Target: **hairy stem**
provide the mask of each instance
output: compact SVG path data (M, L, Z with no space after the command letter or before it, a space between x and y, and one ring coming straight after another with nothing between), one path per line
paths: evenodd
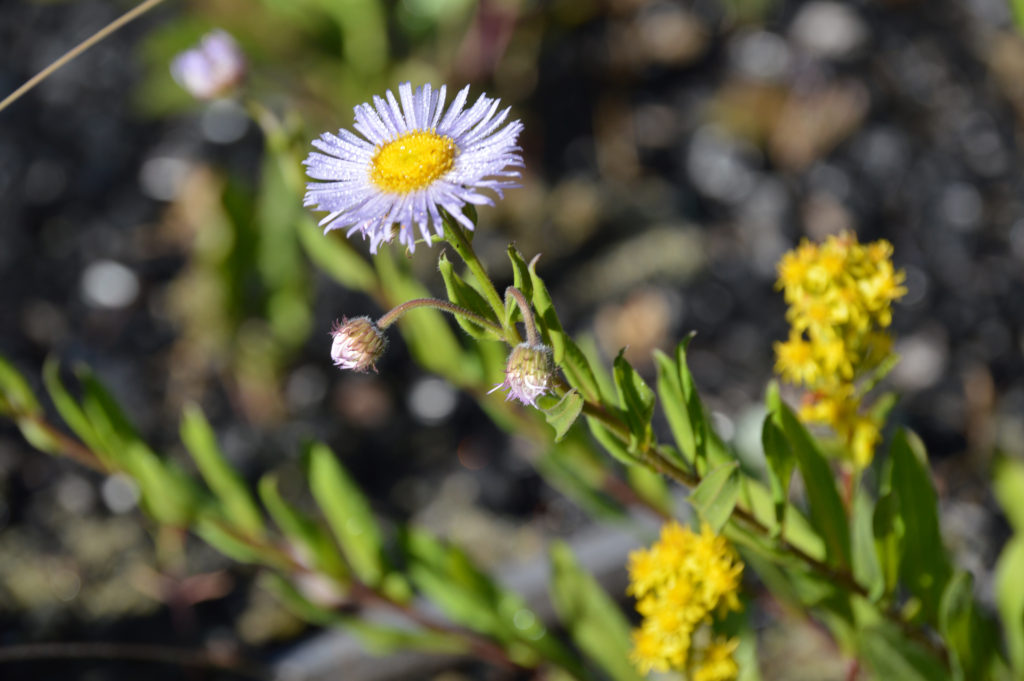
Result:
M510 296L514 299L518 306L522 315L527 336L527 342L532 346L537 346L539 337L534 317L529 303L522 292L514 286L510 286L506 288L506 300Z
M504 335L503 327L487 319L451 302L430 298L410 300L398 305L377 320L376 324L382 331L395 323L406 311L420 307L429 307L460 316L481 327L493 331L500 336Z

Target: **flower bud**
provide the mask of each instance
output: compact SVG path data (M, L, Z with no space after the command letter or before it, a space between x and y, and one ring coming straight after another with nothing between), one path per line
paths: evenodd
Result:
M199 45L178 55L171 64L171 73L175 80L196 99L210 99L227 94L244 80L246 69L246 60L238 45L230 35L221 30L216 30L205 35L200 41Z
M506 400L517 399L523 404L537 407L536 399L550 391L553 381L553 367L550 348L542 344L519 343L513 350L509 356L506 366L506 374L504 382L496 386L490 392L503 388L509 389Z
M376 371L375 363L382 356L386 346L386 338L374 322L366 316L350 319L343 318L340 324L336 322L331 332L333 339L331 355L335 365L343 369L349 369L359 372Z

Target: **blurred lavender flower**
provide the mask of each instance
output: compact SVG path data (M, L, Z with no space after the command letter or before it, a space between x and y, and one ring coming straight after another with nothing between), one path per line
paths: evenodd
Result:
M203 36L198 46L179 54L173 61L170 68L173 78L196 99L212 99L229 93L244 80L246 69L246 61L244 55L233 38L223 30L215 30Z
M331 334L333 338L331 353L335 366L364 373L370 370L376 371L375 363L383 354L386 347L386 338L376 324L366 316L351 319L343 318L340 324L336 322Z
M461 212L465 204L494 204L482 190L491 190L501 198L503 189L517 185L508 179L520 176L516 168L523 165L517 138L523 126L515 120L498 129L508 116L509 108L498 113L499 100L481 96L470 108L464 109L470 87L460 90L445 113L446 85L435 92L428 83L414 92L408 82L399 86L399 98L387 90L386 99L375 96L372 103L356 105L354 127L363 137L343 129L336 135L326 132L312 144L323 153L312 151L305 161L310 178L325 181L308 183L304 205L329 212L320 222L328 230L346 227L348 237L358 230L371 241L371 252L393 237L392 225L399 225L398 240L414 251L416 237L413 224L429 244L433 232L443 235L441 208L472 230L475 224Z
M550 391L553 380L553 368L550 348L542 344L519 343L510 353L506 366L506 374L504 382L495 386L489 393L504 388L508 389L506 400L516 399L525 405L537 407L536 400Z

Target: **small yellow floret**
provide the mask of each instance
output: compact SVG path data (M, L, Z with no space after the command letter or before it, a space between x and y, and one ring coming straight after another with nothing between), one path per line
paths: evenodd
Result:
M732 656L739 643L738 639L731 639L727 640L717 639L705 649L702 662L694 674L693 681L733 681L738 677L739 667Z
M806 386L811 397L800 412L802 420L829 426L843 443L850 459L860 468L869 464L879 437L879 424L860 414L862 395L854 388L891 357L891 337L884 331L891 323L893 302L906 294L904 273L892 266L892 244L883 240L861 245L852 232L844 232L816 245L804 239L798 248L784 255L779 262L777 287L783 290L791 329L789 340L775 344L776 370L785 381Z
M452 169L458 152L456 145L451 138L428 131L412 131L379 147L372 160L370 174L372 182L384 191L402 194L425 188Z
M641 627L633 632L634 647L630 658L642 673L685 669L690 656L691 647L696 646L695 660L708 660L714 645L706 649L699 641L707 641L706 636L693 637L696 631L705 632L716 614L740 609L738 595L743 565L725 539L717 535L705 523L699 534L675 522L663 526L660 538L648 549L630 553L629 564L630 584L627 591L638 599L637 609L644 617Z

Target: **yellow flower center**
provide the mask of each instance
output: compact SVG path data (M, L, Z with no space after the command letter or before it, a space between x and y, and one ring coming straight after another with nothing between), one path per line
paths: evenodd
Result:
M406 193L424 188L452 169L458 148L450 137L442 136L430 131L414 131L405 134L379 147L373 159L370 174L373 183L382 190L394 193Z

